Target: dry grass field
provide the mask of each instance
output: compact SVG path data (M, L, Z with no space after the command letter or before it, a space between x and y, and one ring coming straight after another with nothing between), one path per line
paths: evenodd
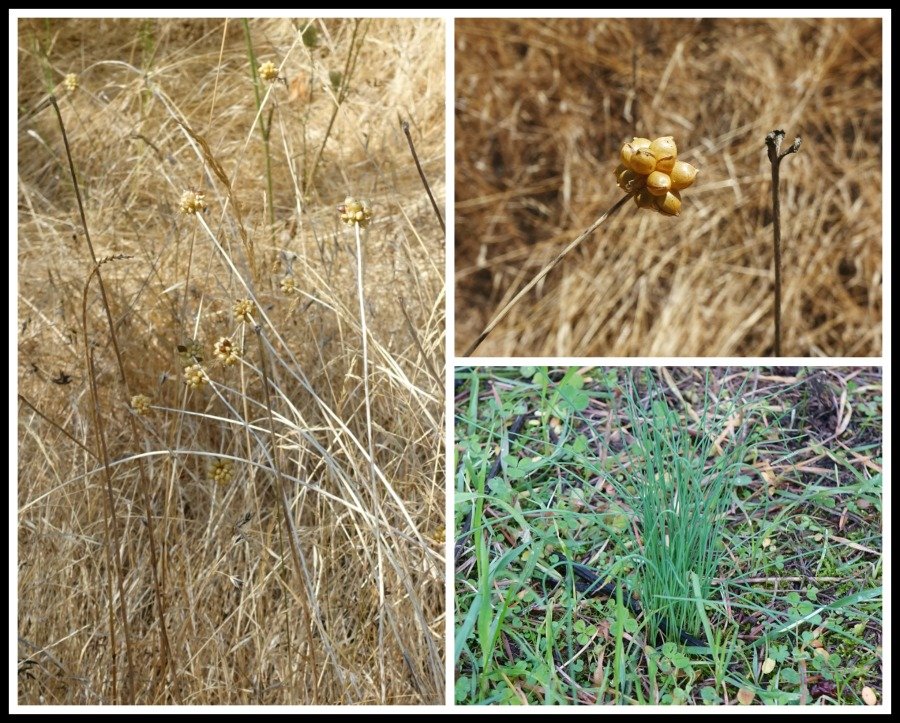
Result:
M680 157L701 169L696 183L683 193L684 207L678 219L640 211L631 202L582 244L507 316L478 349L478 355L767 355L773 348L773 264L771 178L764 140L771 129L785 129L788 144L799 134L803 147L780 166L784 260L782 353L789 356L880 355L882 308L882 29L880 20L591 20L459 20L456 25L456 348L462 353L513 294L622 195L613 178L621 144L635 136L675 135Z
M440 20L167 20L22 20L18 28L18 380L19 392L18 567L19 703L24 704L164 704L441 703L444 697L444 456L443 451L444 239L399 122L405 120L439 205L444 197L444 28ZM358 282L358 228L341 223L337 207L348 195L370 200L374 218L360 234L364 281ZM90 237L82 224L64 142L48 93L57 95ZM203 193L206 209L193 215L182 197L189 188ZM243 316L233 309L242 298L252 300Z

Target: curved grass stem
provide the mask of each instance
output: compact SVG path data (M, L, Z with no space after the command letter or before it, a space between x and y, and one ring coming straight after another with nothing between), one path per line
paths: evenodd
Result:
M586 230L570 243L550 262L537 274L507 303L465 351L462 356L471 356L483 342L490 333L518 302L559 264L563 258L590 236L603 222L617 211L631 198L633 194L627 194L618 201L590 225Z

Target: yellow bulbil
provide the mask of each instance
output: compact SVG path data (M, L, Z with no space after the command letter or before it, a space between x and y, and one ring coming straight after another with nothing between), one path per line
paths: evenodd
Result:
M629 168L639 174L643 175L647 175L653 172L656 167L656 159L650 151L644 147L634 152L630 160Z
M673 190L682 190L692 185L698 173L698 169L687 163L682 161L677 161L674 166L670 174Z
M657 170L650 174L647 178L646 185L649 192L655 196L663 196L672 188L672 182L670 177L666 174Z
M654 202L655 206L660 213L670 216L676 216L680 215L682 204L680 194L676 191L672 192L668 192L663 196L654 197Z
M649 149L657 161L656 170L668 173L672 170L677 158L677 148L673 136L658 137L650 144Z
M635 153L642 149L649 149L651 142L649 139L637 137L633 137L632 141L624 143L621 150L620 155L623 164L628 168L632 168L631 161Z

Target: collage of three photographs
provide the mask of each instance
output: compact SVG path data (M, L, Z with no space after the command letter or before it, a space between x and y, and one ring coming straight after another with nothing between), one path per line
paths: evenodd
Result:
M883 306L889 217L883 204L890 12L845 12L828 18L759 17L464 17L452 11L377 17L42 17L11 11L12 182L11 353L16 362L10 505L10 712L184 711L231 705L250 713L304 705L322 712L462 712L480 706L602 706L807 711L838 706L890 713L890 626L889 487L883 488L885 363L891 344Z

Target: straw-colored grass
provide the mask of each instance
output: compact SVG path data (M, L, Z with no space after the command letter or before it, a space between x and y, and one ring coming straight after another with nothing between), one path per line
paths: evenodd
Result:
M767 355L773 348L773 263L771 183L764 136L777 127L804 140L800 152L787 158L781 167L781 201L784 266L782 354L791 355L880 355L881 349L882 289L881 221L882 115L882 37L880 20L598 20L459 20L456 26L456 347L463 351L505 303L557 253L621 196L613 177L621 144L633 136L675 135L680 157L702 169L695 184L684 192L681 217L668 218L628 206L610 219L514 308L476 351L480 355Z
M297 34L310 20L250 20L231 20L26 20L19 23L19 535L18 566L19 702L25 704L165 704L440 703L444 689L443 233L420 180L399 120L408 120L426 174L440 203L444 192L444 31L440 20L313 20L319 46L309 49ZM52 106L26 118L49 92L57 94L112 321L108 317L81 222L59 125ZM358 286L357 239L335 208L349 195L371 200L375 218L362 235L364 283ZM192 338L210 383L193 390L182 382ZM192 186L205 194L206 213L179 214L181 194ZM229 335L243 356L230 367L215 358L212 345ZM271 59L286 82L255 85L254 68ZM153 398L150 414L137 416L127 401L139 392ZM236 300L255 299L250 324L234 318ZM63 78L77 73L78 89L67 92ZM121 350L122 382L114 348Z

